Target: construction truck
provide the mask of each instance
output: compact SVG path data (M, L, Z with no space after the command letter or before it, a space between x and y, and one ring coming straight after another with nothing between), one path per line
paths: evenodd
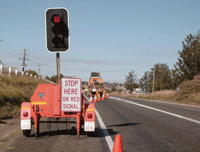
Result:
M88 104L85 102L85 98L81 92L82 87L81 86L81 78L61 78L61 84L39 84L31 98L31 102L22 102L21 109L21 128L23 135L27 137L30 136L32 130L34 125L35 133L35 137L37 138L39 134L40 123L44 123L44 121L41 121L41 118L52 118L58 121L61 118L66 118L66 122L60 121L59 123L77 123L77 133L78 139L80 136L81 127L84 126L84 131L90 134L95 131L95 104L93 103ZM75 122L67 122L67 117L69 121L70 121L70 118L75 118ZM46 123L52 123L51 121L45 122Z
M88 83L88 89L90 93L92 96L96 96L97 100L97 101L101 100L102 96L104 95L105 91L103 83L103 80L100 76L100 72L91 72L91 76Z

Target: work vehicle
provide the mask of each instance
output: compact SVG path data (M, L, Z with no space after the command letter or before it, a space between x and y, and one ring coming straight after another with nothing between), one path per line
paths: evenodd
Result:
M81 92L81 78L61 78L61 84L39 84L31 98L31 102L22 102L21 109L21 128L23 135L28 137L31 133L32 125L34 125L35 131L35 137L37 138L39 133L40 119L41 117L52 118L58 120L61 118L75 118L77 126L77 135L79 139L81 127L84 124L84 131L90 133L95 131L95 107L94 103L86 104L85 98Z
M100 76L100 72L91 72L91 76L88 83L88 88L90 93L94 96L96 95L97 99L97 100L102 97L105 89L104 88L103 84L103 80Z

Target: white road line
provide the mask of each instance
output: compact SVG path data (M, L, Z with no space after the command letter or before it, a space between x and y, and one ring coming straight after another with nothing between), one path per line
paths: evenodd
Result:
M106 140L110 150L112 152L113 146L114 144L112 139L108 132L106 127L98 111L95 109L95 113L99 122L100 125L102 129Z
M135 98L133 99L144 101L144 100L150 102L157 102L162 104L162 103L166 104L179 105L187 107L200 108L200 106L192 105L179 103L174 102L176 103L164 101L159 100L155 100L143 99L139 98Z
M113 147L114 143L111 137L108 132L106 127L99 113L95 107L95 113L98 120L101 128L103 131L106 141L111 152L112 152ZM85 97L89 102L89 100L85 95Z
M173 116L183 119L190 121L195 123L200 124L200 121L186 117L172 113L158 109L151 107L140 104L127 100L113 97L111 98L117 100L124 102L135 105L150 109L156 111L167 114Z

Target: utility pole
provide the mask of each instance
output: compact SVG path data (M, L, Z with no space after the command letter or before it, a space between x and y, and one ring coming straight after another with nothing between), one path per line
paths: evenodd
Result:
M39 62L38 67L39 65L38 69L40 75L41 66L42 66Z
M56 83L60 84L61 80L60 79L60 53L56 53L56 57L57 65L57 70L58 82Z
M153 79L152 92L154 92L154 86L155 74L155 66L154 66Z
M0 39L0 41L4 41L2 40ZM0 63L1 65L1 61L0 59Z
M23 58L19 58L19 59L23 59L22 68L23 73L25 70L26 65L25 62L27 60L31 60L26 58L26 56L29 54L26 54L26 49L24 49L24 51Z

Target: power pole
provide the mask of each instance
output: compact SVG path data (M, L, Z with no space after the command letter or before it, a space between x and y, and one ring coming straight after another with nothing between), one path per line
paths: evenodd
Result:
M40 75L41 66L42 66L39 62L38 67L39 65L38 69Z
M1 61L0 59L0 64L2 64ZM2 40L0 39L0 41L4 41Z
M23 59L22 68L23 73L25 70L26 65L25 62L27 60L31 60L26 58L26 56L29 54L26 54L26 49L24 49L24 51L23 58L19 58L19 59Z
M155 74L155 66L154 66L153 79L152 92L154 92L154 86Z
M61 81L60 78L60 53L56 53L56 57L57 65L57 74L58 78L57 82L59 85Z

